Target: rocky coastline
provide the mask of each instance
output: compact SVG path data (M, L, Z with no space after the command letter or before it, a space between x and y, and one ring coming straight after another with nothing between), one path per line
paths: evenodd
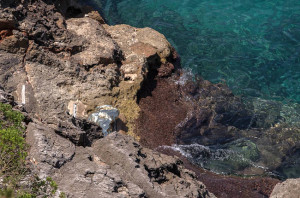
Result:
M253 118L251 110L247 109L239 97L234 96L225 84L213 84L196 76L196 79L181 69L179 55L163 35L150 28L137 28L126 25L108 26L98 12L73 0L2 0L0 6L0 102L9 104L26 116L26 140L30 147L27 161L32 173L42 178L51 177L58 183L58 192L64 192L67 197L268 197L284 197L284 192L289 191L287 186L276 179L257 177L246 178L218 175L195 166L179 153L162 147L177 144L187 144L196 143L209 145L224 144L237 137L260 136L259 125L269 118L262 116ZM119 110L119 115L112 125L112 133L104 137L103 129L96 124L88 121L88 117L98 106L111 105ZM296 137L292 142L284 140L275 148L285 153L295 145L300 137ZM270 140L273 136L272 130L282 130L279 128L268 129ZM287 180L289 184L299 186L298 180L293 181Z

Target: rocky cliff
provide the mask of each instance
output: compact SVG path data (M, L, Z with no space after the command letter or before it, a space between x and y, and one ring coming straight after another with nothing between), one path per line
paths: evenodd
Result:
M214 84L180 70L180 57L163 35L150 28L137 28L126 25L108 26L100 14L89 7L80 5L74 0L1 0L0 7L0 98L2 103L9 103L26 114L26 140L30 146L28 161L31 165L32 172L42 178L50 176L58 183L59 191L66 193L68 197L214 197L214 194L221 197L269 197L278 180L267 178L244 179L239 177L230 177L217 175L194 166L179 154L161 149L164 145L197 143L207 145L224 144L241 137L253 137L269 142L263 145L266 151L261 154L265 159L279 154L274 161L275 166L279 166L284 155L297 145L300 136L289 133L294 129L281 126L262 129L266 123L271 125L275 118L268 117L268 113L254 113L223 84ZM88 121L88 116L95 112L97 107L104 105L111 105L119 110L119 117L115 120L113 129L117 131L105 137L100 126Z
M58 192L64 192L69 197L214 197L196 177L194 173L184 168L181 161L177 158L164 155L149 149L144 148L130 136L115 132L103 138L102 128L97 125L87 121L88 116L100 105L111 105L119 109L120 115L116 123L116 129L125 132L138 139L134 131L135 121L139 115L140 109L137 102L139 93L142 85L150 75L150 71L155 70L160 78L169 77L175 68L174 64L178 58L174 50L163 35L149 28L139 29L125 25L113 26L106 25L100 15L86 7L81 7L74 1L48 1L44 0L32 1L1 1L0 18L0 64L1 102L12 104L15 108L20 109L28 119L26 123L26 141L30 145L28 159L32 172L42 178L50 176L58 183Z

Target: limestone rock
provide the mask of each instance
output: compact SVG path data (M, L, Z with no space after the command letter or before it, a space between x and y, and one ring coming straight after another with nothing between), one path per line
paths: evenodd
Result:
M94 155L92 149L80 147L76 147L76 154L74 158L71 162L67 164L57 171L53 178L57 183L60 190L68 195L68 197L85 198L103 197L112 198L116 197L121 198L133 197L134 198L145 197L144 191L138 186L132 183L122 180L118 174L118 173L110 169L110 166Z
M26 137L27 142L30 146L29 157L31 162L33 162L34 168L38 174L40 178L45 178L49 175L53 174L55 170L61 167L69 161L71 161L75 153L75 145L66 139L56 134L55 131L40 124L30 123L27 128Z
M300 180L299 178L297 179L289 179L283 182L276 185L271 194L270 198L299 198L300 196Z
M141 147L137 142L133 141L132 137L126 136L119 133L111 133L105 138L94 143L93 146L94 151L97 156L111 166L111 169L119 173L121 178L136 184L142 188L145 192L147 197L214 197L214 195L208 192L205 187L201 182L196 181L194 173L182 168L181 163L178 159L154 152L148 149Z
M88 17L93 19L97 21L102 24L105 24L105 22L101 15L100 15L98 11L92 11L88 13Z
M119 53L118 48L102 26L100 26L96 20L86 17L84 18L73 18L66 21L68 30L73 32L77 35L82 37L90 43L86 46L85 50L75 55L74 58L80 60L82 63L82 65L89 67L100 64L108 64L113 63L119 59Z

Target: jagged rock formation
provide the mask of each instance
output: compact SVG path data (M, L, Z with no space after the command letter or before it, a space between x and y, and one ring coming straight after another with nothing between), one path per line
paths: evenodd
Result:
M208 197L214 197L201 182L197 181L193 173L183 168L178 158L164 156L148 149L144 149L130 137L114 133L103 139L102 128L86 120L98 105L112 105L120 110L120 118L117 122L118 129L123 130L133 135L135 121L138 117L140 109L137 102L139 90L151 71L156 70L161 78L170 76L174 69L177 57L174 50L163 35L149 28L139 29L125 25L115 26L104 25L100 15L85 8L81 8L75 1L27 0L1 1L0 19L0 83L1 87L0 98L2 102L8 102L23 111L27 118L26 140L30 146L28 159L31 164L32 172L43 178L50 176L58 183L60 191L65 192L68 197ZM137 174L138 178L134 178L128 173ZM76 113L74 113L74 105L76 105Z
M200 78L195 80L179 70L180 58L163 35L149 28L135 28L127 25L107 26L99 14L87 7L82 7L74 0L5 0L0 2L0 101L12 104L17 108L24 110L27 117L27 141L31 146L29 156L34 172L43 177L50 175L56 180L61 189L71 197L92 197L96 194L102 197L213 197L202 183L196 180L194 174L183 168L177 158L164 156L141 146L129 137L116 133L104 138L100 127L86 120L98 105L111 105L121 110L116 125L118 130L127 132L144 146L150 148L177 143L185 144L196 143L208 145L221 144L243 137L258 137L260 141L266 141L271 144L263 145L266 152L261 154L266 158L276 155L283 156L288 152L297 152L299 133L290 133L296 129L278 125L267 129L257 129L268 121L271 126L278 117L270 118L266 112L258 115L253 112L223 84L213 84ZM215 192L222 194L215 186L220 184L230 186L230 192L249 182L240 179L222 178L214 175L214 182L206 181ZM250 185L265 184L270 188L278 181L257 180ZM281 158L277 156L273 163L275 167L281 164ZM266 193L254 192L258 195L269 196L269 189ZM252 197L251 190L241 196ZM73 112L76 104L76 113Z
M16 7L3 10L9 17L1 26L2 34L0 47L3 51L0 58L2 63L0 80L5 90L15 95L17 101L21 102L21 88L25 84L26 110L39 119L52 124L54 128L60 124L65 128L72 128L72 124L61 122L66 119L66 112L71 112L72 105L76 100L81 111L76 116L80 118L84 118L99 105L114 105L120 110L122 120L127 126L129 132L133 135L134 120L138 117L139 108L136 102L137 98L137 93L150 67L161 67L161 75L170 75L172 70L165 70L165 65L171 65L167 60L172 56L173 49L164 36L149 28L140 29L131 27L126 25L114 26L103 25L90 17L65 19L52 3L38 2L30 3L26 1ZM73 141L77 144L81 137L79 134ZM65 130L64 135L70 138L69 132Z
M54 177L63 191L69 192L73 197L92 197L96 195L100 197L193 197L215 197L207 191L202 183L195 180L193 173L183 168L179 160L143 148L130 137L119 133L112 133L105 138L95 142L92 148L87 148L77 147L75 156L73 160L60 169Z
M92 146L96 154L108 164L110 165L112 169L120 174L121 178L129 180L136 184L145 190L146 194L151 197L211 197L212 195L207 191L202 183L194 181L195 177L194 173L182 167L182 161L166 155L154 152L151 150L144 148L137 143L133 141L131 137L115 133L110 135L106 138L98 141Z

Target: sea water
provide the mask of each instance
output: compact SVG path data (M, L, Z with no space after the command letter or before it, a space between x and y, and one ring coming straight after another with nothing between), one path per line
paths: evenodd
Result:
M203 78L215 83L224 82L230 87L234 94L243 97L246 103L250 103L259 112L268 111L269 117L280 117L279 122L285 122L292 126L299 127L300 113L300 0L183 0L89 0L88 3L101 11L107 21L111 25L124 23L137 27L150 27L162 33L180 54L182 61L182 67L191 71L195 74L200 74ZM211 148L192 145L193 150L186 146L174 146L187 156L189 152L194 154L196 149L198 154L204 151L214 153L230 153L229 157L235 155L225 145L220 148ZM220 158L207 162L206 164L223 161L225 160ZM300 168L300 161L295 157L291 164L296 163ZM217 167L216 172L222 172L227 168ZM296 176L300 176L300 169L296 169ZM295 173L290 176L288 172L284 177L294 177ZM233 168L229 170L230 174L237 170ZM189 155L192 161L196 157ZM206 167L203 163L199 166Z
M267 99L296 101L300 103L300 1L295 0L182 0L100 0L104 15L109 24L125 23L137 27L150 27L164 34L181 55L183 67L192 69L194 73L198 73L208 80L215 82L225 81L235 94L242 95L260 97Z

